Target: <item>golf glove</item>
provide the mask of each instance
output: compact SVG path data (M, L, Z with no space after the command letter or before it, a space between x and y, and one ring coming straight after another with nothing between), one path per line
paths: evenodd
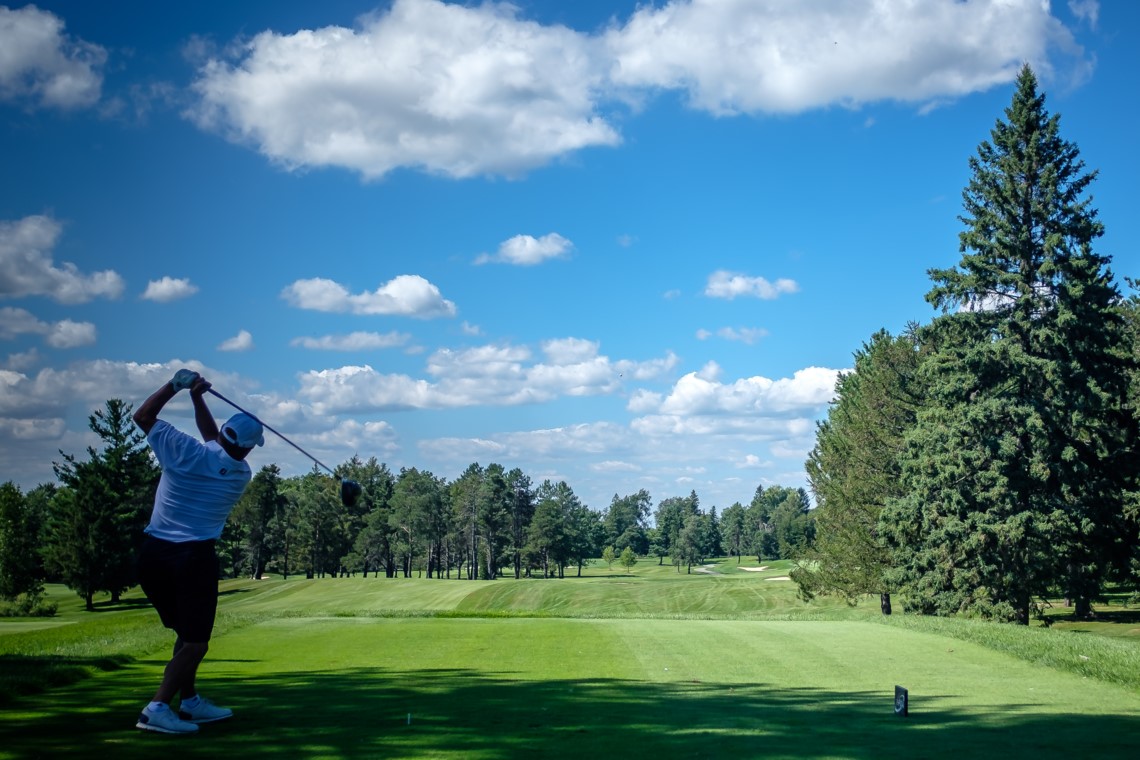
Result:
M183 368L176 372L170 383L176 393L182 390L189 389L200 376L198 372Z

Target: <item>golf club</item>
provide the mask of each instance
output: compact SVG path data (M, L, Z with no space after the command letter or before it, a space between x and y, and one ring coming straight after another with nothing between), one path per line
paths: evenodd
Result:
M207 391L241 412L246 414L258 421L264 428L277 436L318 465L326 470L335 477L334 470L303 449L281 433L273 428L258 417L237 404L212 388ZM350 507L354 505L362 492L362 487L358 482L347 479L341 479L340 496L343 505Z

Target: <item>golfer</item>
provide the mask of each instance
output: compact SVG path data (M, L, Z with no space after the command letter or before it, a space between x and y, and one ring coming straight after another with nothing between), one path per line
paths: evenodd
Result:
M163 625L177 633L172 656L152 701L143 709L136 724L139 729L176 734L198 732L198 725L232 718L232 710L216 706L198 694L195 683L198 668L207 651L217 608L219 564L214 547L228 516L251 479L251 469L244 460L254 446L264 445L262 423L246 413L235 414L219 430L203 398L211 385L196 372L183 368L141 404L132 417L146 437L162 470L153 510L139 558L139 576L142 589L160 616ZM204 444L157 418L160 411L178 392L189 388L197 426ZM176 695L181 696L177 714L170 705Z

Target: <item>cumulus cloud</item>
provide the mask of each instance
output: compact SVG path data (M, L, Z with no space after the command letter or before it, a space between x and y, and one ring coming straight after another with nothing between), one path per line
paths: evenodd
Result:
M782 294L799 292L798 284L794 280L781 278L772 283L762 277L754 277L723 270L719 270L710 274L704 294L709 297L727 299L731 300L739 296L748 296L769 300L777 298Z
M774 380L760 376L739 379L729 385L695 372L684 375L675 384L672 391L662 402L660 409L664 413L682 415L743 415L778 414L826 405L833 397L838 370L812 367L795 371L793 377Z
M10 340L22 334L32 334L44 336L45 343L55 348L67 349L92 344L96 341L96 329L94 324L86 322L77 322L67 319L52 323L41 321L29 312L20 308L2 307L0 311L0 340Z
M225 47L194 46L203 61L193 86L198 99L186 115L204 129L214 130L288 168L338 166L374 179L402 167L460 178L487 174L515 176L587 147L619 145L621 138L607 109L639 106L659 91L676 91L693 107L717 115L791 113L835 106L854 108L881 101L909 102L923 109L1012 81L1025 61L1043 75L1063 67L1067 78L1086 78L1095 63L1043 0L933 0L905 3L858 0L836 4L790 3L779 0L674 0L643 5L597 34L526 20L515 4L488 2L477 5L425 0L395 0L389 9L361 17L353 27L331 26L285 33L267 31ZM1095 0L1069 0L1073 16L1095 26L1099 8Z
M763 328L743 328L722 327L713 332L702 328L697 330L696 337L700 340L706 340L714 335L730 341L738 341L751 346L769 334L767 330Z
M490 457L511 460L533 457L548 459L574 460L585 455L596 455L608 452L629 450L636 442L627 427L609 422L596 422L536 430L504 432L489 438L442 437L421 442L420 450L433 456L444 457L458 461L478 461Z
M235 336L224 341L218 346L218 350L230 352L242 352L252 350L254 346L253 338L250 332L243 329Z
M362 17L354 28L334 26L285 34L265 30L245 44L236 60L211 59L201 69L193 87L200 99L188 115L202 127L221 132L287 167L343 167L374 179L402 166L457 177L491 174L516 175L583 147L618 144L618 133L596 112L597 91L604 86L605 65L596 40L562 26L546 26L518 18L516 7L502 2L471 6L428 0L396 0L388 11Z
M443 298L437 286L417 275L400 275L381 286L375 292L365 292L353 295L341 284L322 278L299 280L284 288L281 295L290 305L300 308L325 312L347 312L360 315L397 315L425 319L454 316L457 311L455 304Z
M0 369L6 369L21 372L30 369L40 363L42 358L37 349L33 348L26 351L9 354Z
M721 368L711 361L701 371L688 373L679 379L667 394L644 392L632 395L626 408L640 416L631 423L631 429L643 435L657 437L693 436L740 436L743 440L796 441L785 446L801 448L814 432L815 421L833 397L835 381L840 370L812 367L796 371L791 378L771 379L759 376L747 377L728 383L719 381Z
M562 258L569 254L573 247L571 241L557 233L550 233L538 239L528 235L517 235L501 243L496 255L483 254L476 258L475 263L480 264L496 262L527 266L535 265L552 258Z
M67 109L90 106L99 100L103 78L102 70L107 58L105 48L64 34L64 21L53 13L28 5L18 10L0 6L0 79L0 101L17 102L34 108L49 107Z
M52 252L62 231L61 223L49 217L37 215L26 217L17 221L0 221L0 297L47 296L61 303L72 304L87 302L97 297L117 298L125 287L122 278L111 269L84 276L73 263L65 263L57 267L52 258Z
M292 340L291 345L308 349L338 351L355 351L376 350L401 346L406 344L410 339L410 335L393 331L384 334L373 332L358 331L343 335L328 335L320 337L299 337Z
M22 485L53 481L51 462L59 459L59 451L81 454L85 447L96 443L85 422L91 410L102 408L108 397L142 401L183 366L200 372L238 404L289 431L289 438L330 464L346 460L356 452L386 461L399 449L398 434L386 420L340 419L314 413L312 408L290 396L255 392L250 382L240 376L205 366L195 360L173 359L167 362L146 364L108 361L79 361L65 368L43 368L35 374L0 368L0 443ZM260 461L280 464L285 475L302 474L312 468L312 461L270 435L265 449L259 451ZM164 409L164 416L183 430L194 431L194 411L187 394L180 394ZM224 418L232 411L223 407L212 410Z
M309 372L301 376L299 394L320 414L331 413L453 408L476 406L511 406L547 402L564 396L589 396L613 393L619 389L621 374L657 377L676 364L677 358L671 354L663 359L640 362L625 360L614 361L598 353L596 344L578 339L563 339L542 344L546 361L535 361L531 350L525 346L488 345L462 349L440 349L427 358L426 369L432 380L416 379L404 374L382 374L368 365L343 367Z
M1099 0L1069 0L1068 5L1071 12L1078 18L1083 20L1088 23L1091 28L1096 29L1099 16Z
M150 280L141 298L148 300L165 303L189 297L198 292L199 288L191 283L188 278L172 278L167 275L158 280Z
M71 320L63 320L52 325L46 337L47 344L56 348L71 348L93 344L96 339L96 329L93 324L86 322L75 322Z
M27 418L62 417L70 404L81 404L85 409L101 407L108 398L144 399L159 386L170 379L174 371L183 366L199 371L204 371L200 363L177 360L163 364L146 364L98 360L77 362L64 368L43 368L33 376L19 371L0 370L0 416ZM226 382L227 376L215 372L209 375L212 380Z
M1024 61L1041 70L1049 69L1049 52L1056 51L1077 60L1077 68L1084 66L1084 54L1069 31L1041 0L994 0L971 2L949 0L903 3L856 0L840 3L789 3L778 0L726 0L714 3L673 0L662 5L650 4L639 7L625 23L607 30L604 40L612 58L611 77L616 86L684 91L690 106L719 115L746 113L795 113L837 104L852 107L883 100L916 103L958 97L1011 81ZM970 30L969 34L954 34L947 30Z

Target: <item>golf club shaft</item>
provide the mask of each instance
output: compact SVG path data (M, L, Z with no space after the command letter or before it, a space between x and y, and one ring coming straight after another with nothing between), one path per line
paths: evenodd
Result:
M267 424L255 415L244 409L234 402L215 390L211 388L207 391L239 411L244 413L255 419L267 430L273 433L317 464L335 476L334 470L303 449L288 438Z

